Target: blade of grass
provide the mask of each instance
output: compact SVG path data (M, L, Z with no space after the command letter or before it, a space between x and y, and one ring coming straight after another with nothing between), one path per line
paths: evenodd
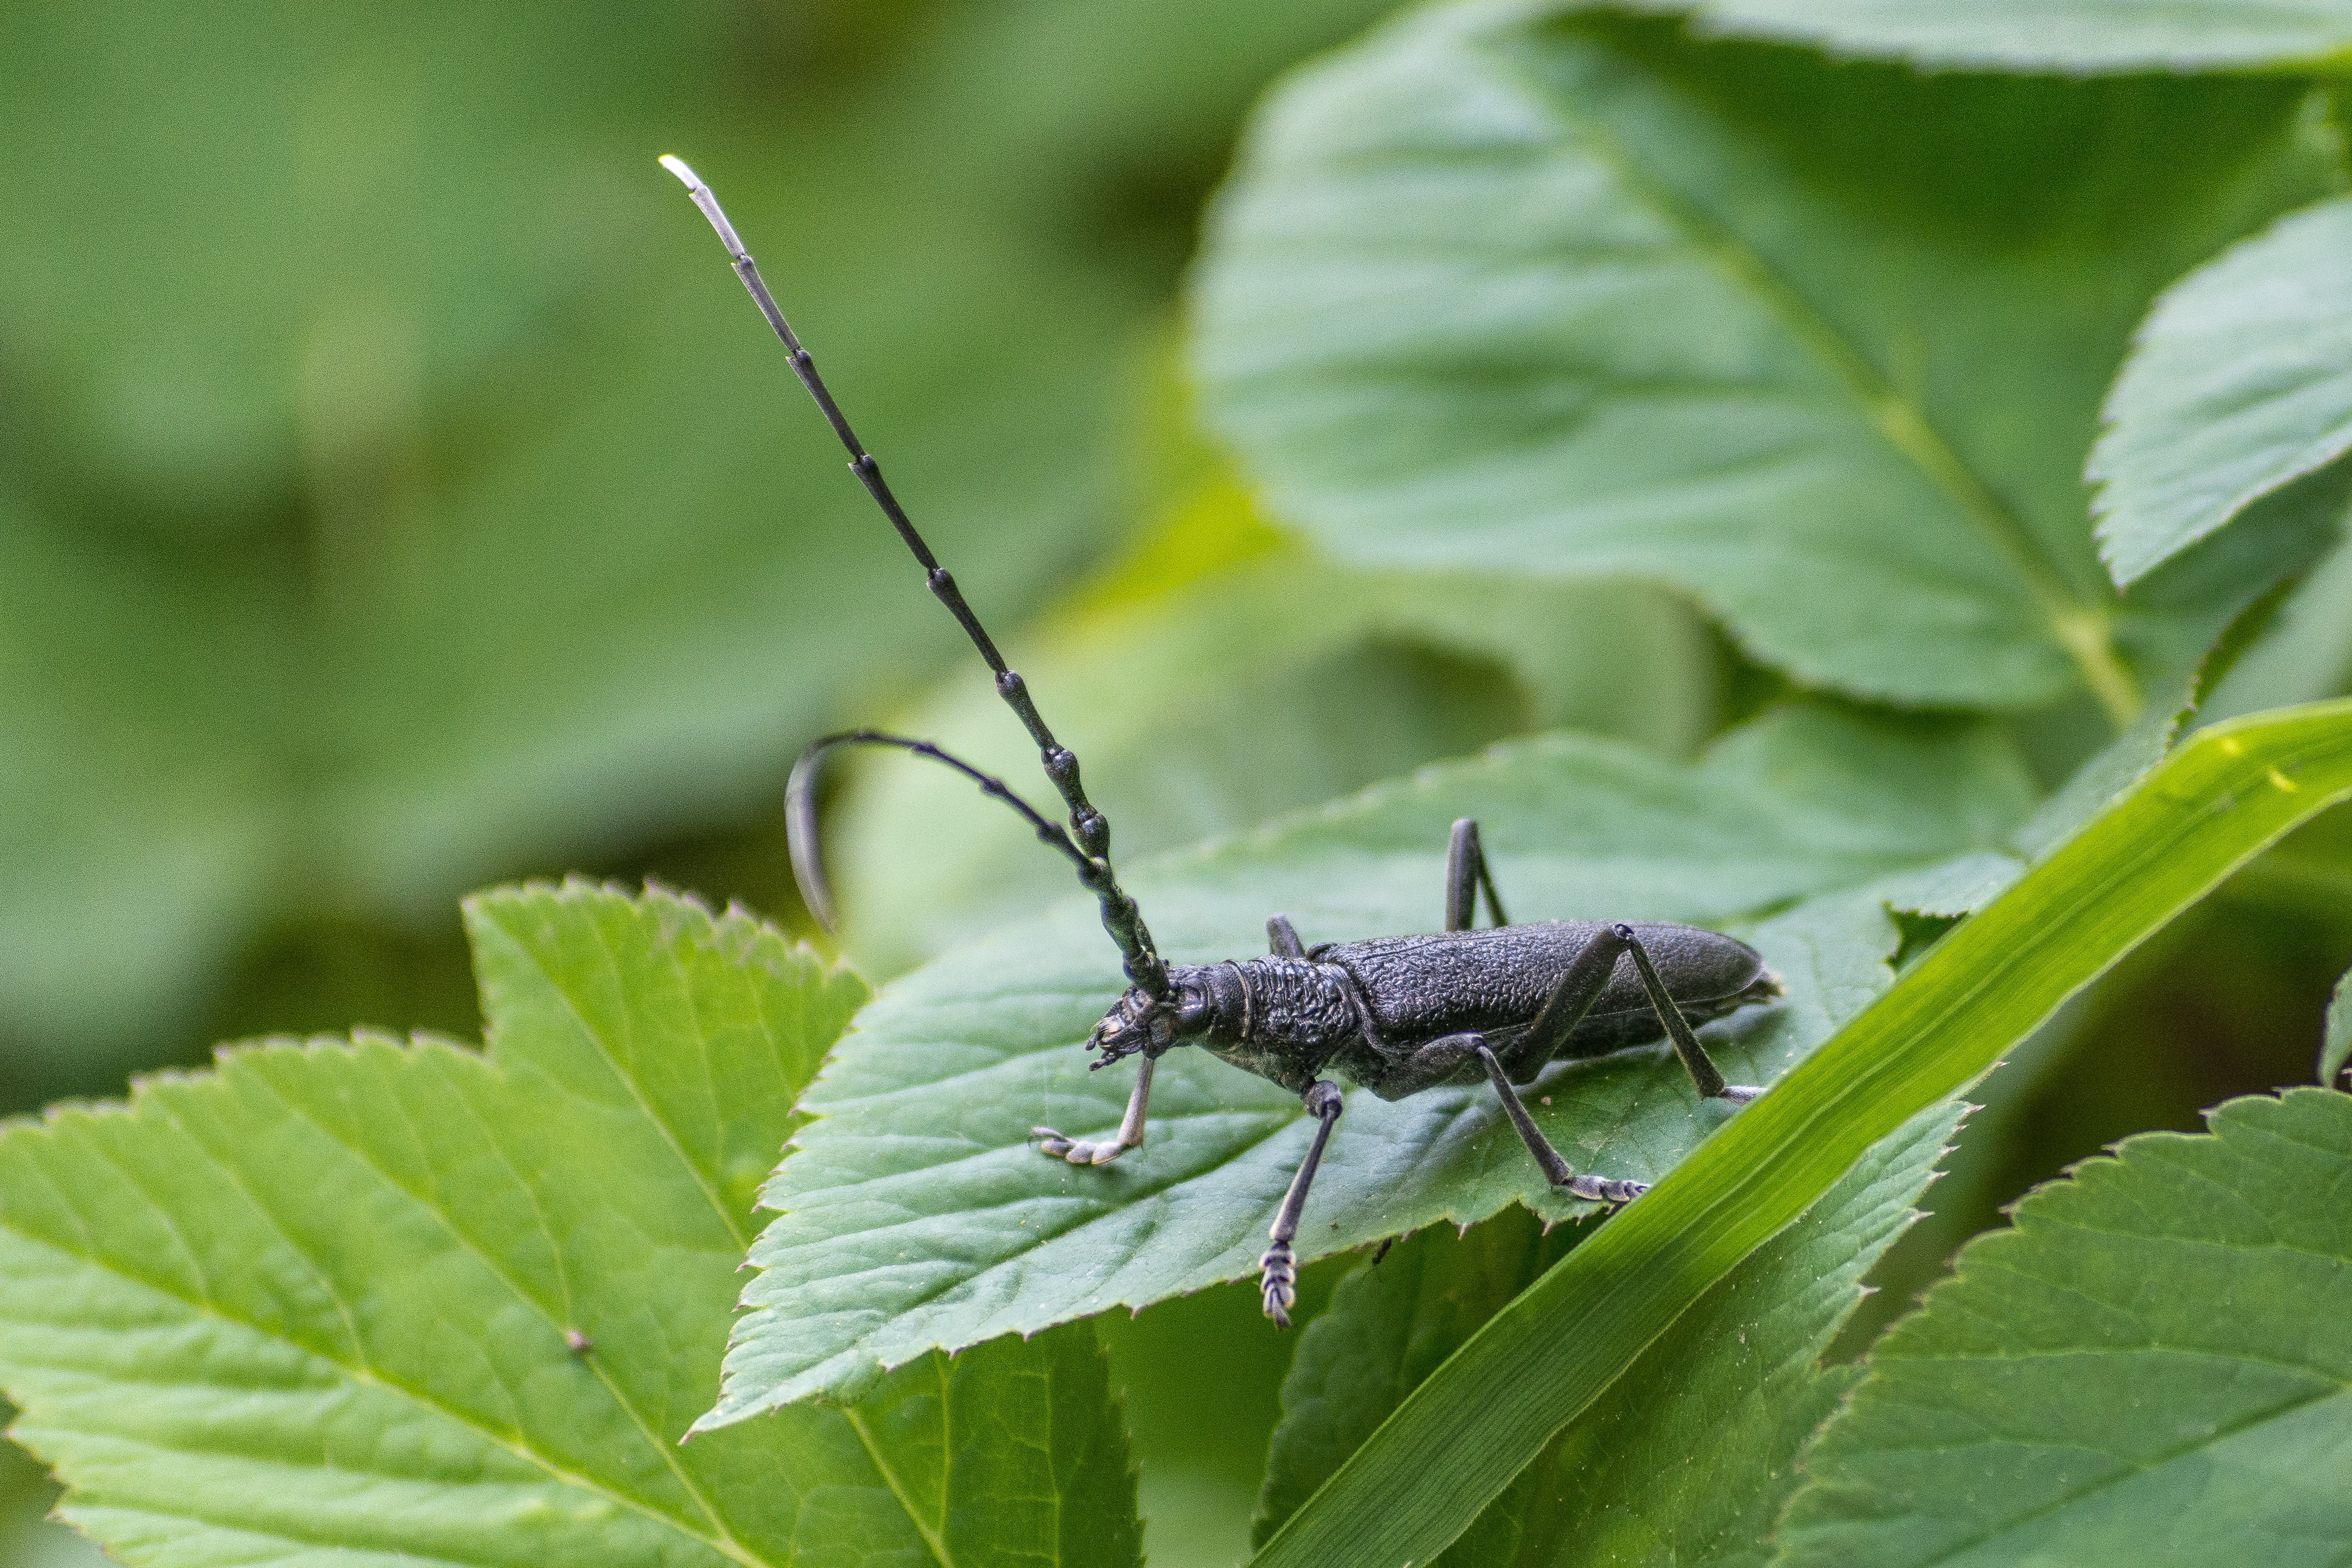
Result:
M2277 710L2200 732L2138 787L1938 945L1893 990L1490 1321L1414 1393L1255 1557L1254 1568L1327 1563L1428 1564L1557 1432L1622 1373L1672 1321L1751 1251L1796 1218L1874 1143L1921 1110L1962 1089L2068 998L2287 830L2352 793L2352 700Z

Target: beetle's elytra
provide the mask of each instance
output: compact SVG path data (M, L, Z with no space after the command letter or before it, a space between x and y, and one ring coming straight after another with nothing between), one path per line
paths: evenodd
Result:
M1137 1082L1118 1128L1095 1139L1035 1128L1040 1152L1083 1166L1106 1163L1143 1144L1154 1064L1167 1050L1192 1045L1298 1093L1318 1127L1272 1224L1259 1274L1265 1313L1286 1328L1295 1299L1294 1240L1318 1163L1344 1106L1335 1076L1393 1100L1439 1084L1486 1079L1548 1180L1582 1199L1622 1204L1644 1186L1573 1170L1532 1121L1516 1089L1559 1056L1591 1057L1667 1038L1702 1095L1743 1104L1760 1090L1727 1084L1691 1026L1780 995L1780 987L1754 950L1728 936L1682 925L1507 921L1474 821L1455 823L1447 857L1444 931L1307 947L1284 916L1268 920L1269 954L1203 965L1170 965L1160 958L1134 900L1119 887L1111 861L1109 820L1086 797L1076 756L1058 742L947 571L940 564L846 421L709 187L679 159L663 158L725 244L735 271L787 352L794 371L850 455L850 466L925 571L927 585L955 617L995 675L998 691L1037 744L1044 770L1068 809L1067 826L1047 819L999 780L926 742L862 729L823 737L795 764L786 803L794 872L811 912L829 926L832 910L818 853L814 801L815 767L834 745L894 746L955 769L1024 818L1045 845L1071 861L1121 956L1129 986L1089 1036L1097 1068L1137 1057ZM1492 925L1473 930L1482 893Z

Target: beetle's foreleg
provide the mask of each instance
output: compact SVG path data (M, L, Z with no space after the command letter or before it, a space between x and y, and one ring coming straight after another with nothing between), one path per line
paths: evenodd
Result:
M1483 887L1493 925L1500 927L1509 923L1485 858L1475 820L1465 818L1453 824L1446 872L1445 931L1464 931L1475 927L1475 900Z
M1306 1199L1325 1148L1343 1108L1341 1090L1330 1081L1318 1079L1310 1084L1304 1097L1307 1110L1319 1120L1319 1126L1269 1230L1272 1244L1261 1259L1261 1289L1265 1312L1281 1328L1290 1327L1289 1311L1296 1302L1297 1267L1293 1246Z
M1145 1053L1141 1058L1135 1086L1115 1140L1098 1142L1071 1139L1048 1127L1032 1127L1031 1135L1040 1140L1039 1151L1050 1157L1063 1158L1072 1164L1098 1165L1110 1163L1129 1149L1141 1147L1145 1140L1146 1111L1157 1058Z
M1724 1099L1734 1104L1746 1104L1763 1091L1759 1088L1729 1085L1705 1049L1664 985L1646 951L1628 925L1618 924L1611 933L1631 952L1646 995L1702 1097Z
M1530 1152L1553 1185L1565 1188L1574 1196L1591 1201L1622 1203L1648 1190L1647 1184L1606 1178L1575 1172L1532 1120L1493 1051L1481 1042L1472 1047L1501 1100L1506 1111Z

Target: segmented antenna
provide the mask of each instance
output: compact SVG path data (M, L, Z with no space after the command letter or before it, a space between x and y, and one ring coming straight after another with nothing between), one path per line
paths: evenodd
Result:
M795 763L787 788L787 831L794 876L804 902L822 925L830 931L835 923L835 914L823 867L815 797L818 767L825 752L839 744L868 744L893 747L946 764L976 783L984 795L1006 804L1028 823L1041 841L1072 860L1084 879L1092 864L1062 826L1045 817L1004 783L930 742L866 729L827 734L811 744Z
M925 571L928 588L950 611L994 674L997 692L1019 719L1038 748L1042 766L1070 811L1068 833L1055 830L1077 864L1080 881L1098 899L1105 928L1119 948L1129 980L1157 999L1169 994L1166 971L1133 900L1118 886L1111 865L1109 820L1085 796L1076 756L1057 742L1036 709L1022 677L1009 668L947 570L941 566L880 474L878 463L858 440L772 296L711 190L682 160L664 154L659 163L682 182L725 246L736 274L790 355L791 365L850 456L850 467ZM1035 822L1044 820L1002 784L929 744L856 731L818 741L795 765L788 824L792 833L795 874L805 892L814 885L824 910L812 900L812 912L830 914L821 866L814 858L813 783L815 761L829 745L855 741L899 746L959 768ZM811 853L803 870L803 846Z

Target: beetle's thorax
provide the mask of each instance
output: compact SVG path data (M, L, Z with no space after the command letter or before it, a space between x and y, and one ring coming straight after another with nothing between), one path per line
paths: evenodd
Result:
M1179 1002L1179 1033L1229 1062L1302 1092L1325 1061L1360 1032L1361 1022L1350 995L1349 976L1339 966L1302 958L1262 957L1205 965L1171 967L1171 980Z

